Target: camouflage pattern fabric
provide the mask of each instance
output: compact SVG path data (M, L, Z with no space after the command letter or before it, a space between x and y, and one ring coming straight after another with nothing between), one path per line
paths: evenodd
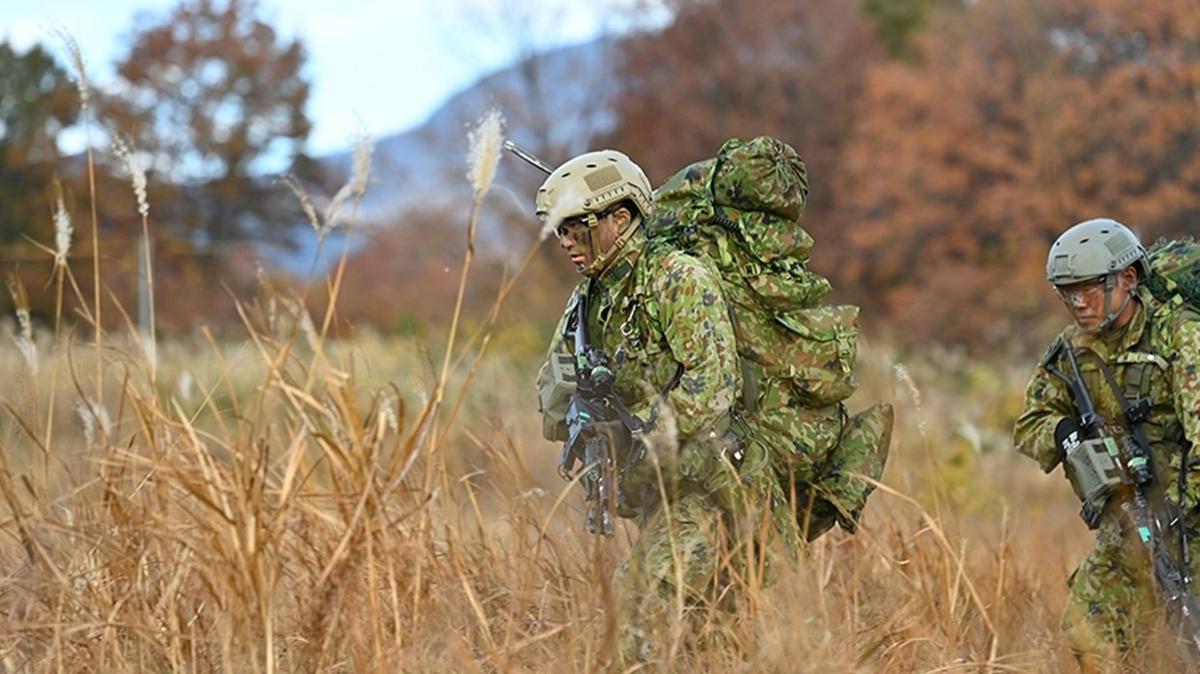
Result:
M740 480L742 487L735 492L733 503L692 491L654 511L642 528L628 558L618 568L614 583L621 605L619 647L622 664L655 663L669 669L665 648L676 635L684 639L684 648L702 649L717 647L726 655L744 648L722 632L722 619L733 615L743 588L765 586L771 582L777 561L771 558L772 542L777 536L796 537L794 519L779 516L785 509L771 507L784 497L774 476L767 470Z
M1135 364L1146 363L1150 378L1146 390L1152 402L1149 417L1143 425L1168 502L1190 514L1189 530L1196 529L1195 515L1200 504L1200 460L1194 447L1189 455L1182 503L1178 481L1184 448L1200 440L1200 318L1192 308L1178 302L1159 303L1144 289L1134 316L1125 328L1090 336L1071 326L1061 335L1081 350L1080 370L1098 411L1108 422L1106 431L1119 438L1130 432L1121 422L1120 401L1105 380L1097 360L1103 360L1113 369L1119 388L1124 389L1127 371ZM1148 557L1131 531L1128 520L1115 497L1105 508L1092 550L1071 576L1069 600L1062 619L1070 647L1084 659L1134 649L1163 616L1149 571ZM1027 387L1025 408L1014 428L1014 445L1024 454L1038 461L1044 471L1051 472L1060 461L1054 435L1059 420L1076 414L1065 384L1039 368ZM1200 548L1194 535L1191 544L1194 575ZM1137 347L1149 330L1149 347L1144 354Z
M1152 273L1145 285L1152 295L1160 301L1170 301L1177 296L1179 300L1189 303L1194 307L1200 307L1200 244L1189 237L1175 240L1160 240L1148 252Z
M815 477L803 482L796 480L794 468L782 483L807 485L806 493L796 496L799 525L806 539L811 541L836 524L851 534L857 530L857 523L868 497L875 487L869 480L879 481L884 470L894 422L894 411L891 404L880 402L851 417L846 424L842 437L816 471Z
M614 370L616 392L634 414L646 420L666 384L672 379L679 364L683 366L682 379L666 398L678 420L678 429L682 439L691 439L714 428L727 417L741 386L736 344L726 304L715 272L703 260L675 250L647 251L645 233L637 231L599 279L589 303L588 330L593 342L610 356ZM579 295L588 288L585 281L576 288L550 347L550 353L571 353L574 341L562 333ZM565 439L565 425L545 429L549 440ZM548 374L545 364L539 376L539 387Z

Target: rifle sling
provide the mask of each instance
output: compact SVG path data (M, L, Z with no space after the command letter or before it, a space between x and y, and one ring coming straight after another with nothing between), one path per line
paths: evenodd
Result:
M1126 396L1129 391L1141 391L1143 386L1149 387L1145 371L1146 363L1133 363L1127 366L1127 373L1137 365L1137 381L1131 383L1127 377L1126 389L1122 391L1110 366L1101 358L1096 356L1099 368L1110 388L1119 401L1124 419L1137 444L1141 447L1151 465L1151 470L1154 477L1154 485L1160 488L1160 499L1165 500L1165 494L1161 493L1161 478L1155 467L1153 451L1143 428L1144 414L1139 418L1131 413L1130 403ZM1190 585L1191 575L1186 526L1182 519L1184 511L1183 506L1186 483L1187 459L1186 444L1182 454L1178 484L1179 488L1179 518L1174 524L1178 527L1180 563L1185 587ZM1144 336L1139 342L1146 341Z
M1122 416L1138 444L1147 455L1147 459L1153 464L1153 456L1150 444L1142 426L1144 419L1141 415L1135 415L1126 394L1127 388L1124 392L1119 386L1111 367L1101 358L1097 355L1095 359L1104 378L1120 405ZM1158 481L1158 473L1154 471L1156 481ZM1130 368L1137 364L1130 364Z
M1180 514L1179 531L1179 544L1182 566L1185 571L1185 583L1190 583L1190 552L1188 544L1187 527L1182 519L1186 512L1186 493L1189 456L1191 444L1186 437L1176 438L1180 449L1180 457L1179 472L1177 477L1178 509ZM1150 400L1150 361L1138 361L1127 364L1125 369L1126 379L1124 390L1123 407L1127 407L1129 401ZM1145 307L1147 314L1145 326L1133 351L1142 354L1153 354L1151 331L1153 311L1150 307ZM1135 433L1135 439L1149 449L1141 423L1129 422ZM1104 366L1103 370L1110 386L1116 391L1115 379L1109 369Z

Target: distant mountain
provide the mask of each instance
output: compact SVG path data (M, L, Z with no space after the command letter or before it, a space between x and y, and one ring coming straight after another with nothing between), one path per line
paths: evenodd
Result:
M546 161L556 162L587 149L589 139L612 128L615 122L611 104L615 90L613 38L606 38L536 54L482 78L470 87L451 97L419 127L375 140L371 183L361 208L361 219L385 226L406 210L427 203L442 204L471 195L466 174L467 130L493 106L500 108L508 124L505 136L535 152L547 152ZM344 176L352 172L352 151L348 150L319 158L327 167ZM529 167L513 168L514 157L503 158L497 183L507 184L506 176L514 171L536 171ZM528 180L518 180L508 187L527 187Z
M493 106L500 108L507 122L506 137L553 164L592 148L591 140L612 129L616 121L612 103L616 93L615 56L618 39L605 37L581 44L540 52L482 78L450 98L421 125L410 130L375 139L370 183L357 217L366 230L401 226L407 214L462 205L463 215L472 196L467 174L468 130ZM499 216L516 213L533 218L533 196L544 175L513 156L503 156L479 232L480 243L504 246L497 236ZM343 242L337 229L321 251L321 259L314 264L318 241L307 225L299 228L295 251L272 250L268 257L278 266L297 274L321 273L342 254ZM353 151L349 149L317 158L327 168L344 181L353 171ZM350 250L365 245L365 237L355 237ZM463 226L460 220L446 226Z

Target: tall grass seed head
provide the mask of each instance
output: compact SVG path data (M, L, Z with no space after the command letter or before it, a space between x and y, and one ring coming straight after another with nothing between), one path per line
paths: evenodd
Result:
M498 109L492 108L468 134L469 144L467 157L468 173L477 199L491 187L500 156L504 138L503 134L504 118Z
M399 434L399 421L397 413L399 402L396 396L389 391L385 391L380 405L381 415L381 422L386 430L390 430L394 434Z
M50 32L58 39L66 52L67 59L71 66L79 95L82 109L86 112L90 107L90 87L86 72L86 63L82 51L74 37L64 26L60 25L51 28Z
M57 203L53 219L55 230L55 265L59 267L65 266L70 250L70 246L73 230L70 217L66 210L60 198Z
M371 163L374 147L371 137L365 133L361 133L355 142L354 147L354 174L351 181L354 196L357 201L361 201L369 182Z
M24 287L15 276L10 275L7 285L14 304L18 330L14 338L20 351L32 374L36 376L38 372L38 355L36 345L33 338L32 324L28 300Z
M112 133L113 149L129 173L138 206L138 213L147 218L149 210L147 195L147 183L145 170L130 140L119 133Z
M18 309L16 313L20 333L15 337L18 348L30 369L32 375L36 376L38 372L38 356L36 344L33 340L31 319L28 309Z
M896 376L907 388L911 396L917 414L918 424L918 429L922 437L928 439L927 427L924 413L921 393L906 366L899 363L894 366L894 371Z
M652 430L644 436L648 456L656 463L660 461L662 457L675 457L679 450L679 437L676 417L673 408L663 399L658 402L657 414L654 425Z
M56 193L55 208L53 219L55 234L55 253L54 262L56 267L62 267L66 265L66 261L69 255L73 229L70 216L65 207L61 184L56 177L54 184Z
M290 189L298 200L314 232L320 234L321 230L321 223L311 198L293 175L289 174L284 174L279 180Z
M111 420L105 408L92 399L81 399L76 402L76 411L81 420L84 430L86 442L90 446L95 442L97 429L101 432L101 437L108 439L111 435Z
M354 157L354 172L350 179L337 191L326 210L324 224L318 231L318 235L322 238L344 221L342 211L346 201L351 197L355 197L357 203L365 192L369 179L370 164L373 151L373 146L368 135L364 134L355 142Z

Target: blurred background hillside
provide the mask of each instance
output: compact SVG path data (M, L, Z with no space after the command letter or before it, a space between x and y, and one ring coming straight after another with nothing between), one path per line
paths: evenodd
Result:
M111 195L97 204L108 299L136 306L138 213L125 168L108 149L113 133L126 136L147 170L159 330L187 334L203 324L217 331L238 322L231 297L248 294L264 274L287 286L321 273L347 243L350 255L336 327L369 326L385 333L424 334L448 318L465 240L465 127L494 105L506 115L509 136L553 164L587 148L614 147L633 155L657 184L686 163L711 155L727 137L773 134L793 144L808 161L813 193L804 224L817 240L812 266L833 280L839 299L862 304L867 333L914 344L931 341L981 354L1035 352L1063 318L1042 278L1045 250L1059 230L1081 219L1107 214L1133 226L1146 241L1189 233L1200 217L1200 4L1190 0L661 0L607 1L580 9L567 2L450 3L426 18L435 52L398 56L360 38L362 73L319 68L322 24L303 24L303 4L189 0L130 9L125 31L113 36L111 63L87 53L99 193ZM0 26L0 71L0 260L27 288L35 320L53 314L51 248L56 175L77 228L71 261L83 297L91 297L89 209L82 120L69 57L47 23L31 34L29 8L20 25ZM537 237L531 198L542 176L509 157L486 204L478 271L466 312L483 313L505 273ZM317 261L314 229L280 175L293 174L321 212L355 166L346 129L339 144L322 116L336 104L362 114L374 151L366 197L337 225ZM547 242L514 292L520 322L544 327L553 321L574 274ZM410 93L426 121L398 131L381 121L396 94ZM327 22L327 31L353 34L352 20L370 24L370 11L348 8L343 22ZM474 79L449 97L429 92L428 80ZM342 78L358 87L332 104L324 93ZM90 27L62 25L94 42Z

